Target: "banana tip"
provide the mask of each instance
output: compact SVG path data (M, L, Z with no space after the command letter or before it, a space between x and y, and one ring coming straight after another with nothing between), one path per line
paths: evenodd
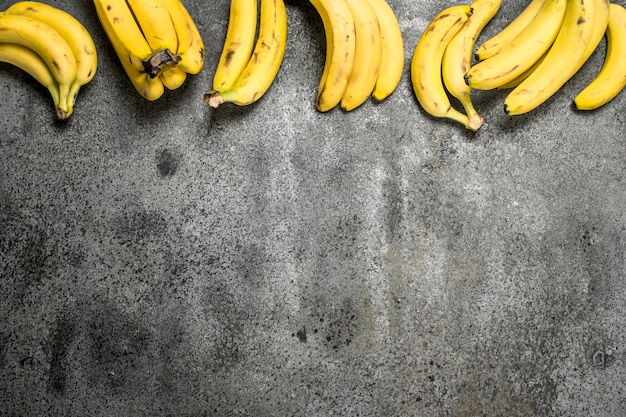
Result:
M66 120L69 116L71 112L65 110L59 107L56 107L55 110L56 119L59 120Z
M213 91L208 91L204 96L204 102L208 105L213 108L217 108L220 105L224 103L224 99L219 92Z
M481 128L484 123L484 117L477 114L470 116L468 123L468 128L471 130L475 132L477 131Z

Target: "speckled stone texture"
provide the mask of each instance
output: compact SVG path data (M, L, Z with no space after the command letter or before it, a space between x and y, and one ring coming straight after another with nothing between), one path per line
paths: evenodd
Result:
M369 102L352 112L318 113L313 106L324 59L325 40L321 21L309 2L288 0L289 36L283 67L267 95L253 106L209 108L202 101L218 60L228 21L228 1L184 0L207 44L204 71L155 102L145 102L132 88L98 22L91 2L64 0L51 3L74 14L92 33L101 59L96 78L81 90L75 112L66 123L54 122L48 93L25 74L3 63L0 72L0 416L141 416L162 417L298 416L621 417L626 409L626 94L590 114L572 110L571 99L594 75L602 63L605 44L561 91L532 114L511 118L502 113L504 91L476 92L475 101L488 123L474 136L456 124L427 116L418 106L411 88L408 67L414 46L428 23L449 1L390 0L405 36L406 71L397 91L384 103ZM490 36L521 10L525 2L507 2L482 35Z

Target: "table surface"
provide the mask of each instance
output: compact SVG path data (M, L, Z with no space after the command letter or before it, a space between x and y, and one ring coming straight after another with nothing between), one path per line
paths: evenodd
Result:
M292 416L620 416L626 405L626 190L626 93L594 112L576 112L571 99L596 75L604 56L604 40L589 61L555 96L531 113L511 118L503 113L504 91L475 91L473 98L487 122L475 135L452 122L428 116L418 105L410 84L409 64L416 42L430 20L452 1L389 0L399 19L405 42L405 71L396 92L381 104L369 101L354 111L317 112L313 104L324 61L325 40L322 22L308 1L287 1L289 32L283 67L263 99L245 108L227 104L211 110L201 99L210 85L227 29L229 1L184 0L206 43L204 70L153 103L134 92L88 1L59 0L51 3L74 14L91 32L99 53L99 70L91 83L81 89L74 114L65 122L55 122L47 92L21 71L5 64L0 65L0 286L0 408L6 416ZM523 8L524 2L506 2L480 38L496 33ZM0 0L0 10L13 3Z

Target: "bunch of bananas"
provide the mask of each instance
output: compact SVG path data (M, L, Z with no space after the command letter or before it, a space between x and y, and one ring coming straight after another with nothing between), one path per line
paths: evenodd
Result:
M475 43L483 28L500 8L501 0L474 0L471 4L448 7L432 20L417 43L411 63L411 77L414 91L419 102L426 112L436 117L444 117L461 123L467 128L476 132L485 122L475 109L470 96L471 90L511 89L504 102L504 110L509 115L524 114L538 107L556 93L582 66L597 48L606 33L607 51L604 64L596 79L573 100L577 108L589 110L599 107L615 97L626 86L626 13L623 7L605 0L532 0L518 16L492 37L476 48ZM466 112L455 110L449 101L448 93L460 101Z
M223 49L214 74L212 88L205 93L204 100L210 107L217 107L226 101L241 106L248 105L260 99L272 84L282 64L287 41L287 15L284 0L261 0L260 8L257 7L257 0L232 0L229 13L229 22ZM255 39L257 29L257 19L259 23L258 34Z
M317 109L322 112L328 111L339 105L344 111L350 111L364 103L370 96L379 101L383 100L395 90L401 78L404 66L404 50L402 34L394 12L385 0L310 0L322 19L326 38L326 55L324 67L319 83L316 104Z
M93 0L98 18L118 57L130 81L139 94L146 99L152 101L161 97L164 93L165 88L172 90L179 88L185 81L188 74L198 74L204 65L204 44L194 21L180 0Z
M31 1L22 1L14 4L0 14L0 61L15 65L29 74L49 91L54 103L57 119L67 119L73 112L79 90L84 85L91 81L95 75L97 67L97 53L92 37L83 25L74 17L63 10L47 4Z

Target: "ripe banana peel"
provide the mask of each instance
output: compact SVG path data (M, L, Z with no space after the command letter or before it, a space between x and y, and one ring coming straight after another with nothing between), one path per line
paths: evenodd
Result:
M461 5L448 7L440 12L429 24L420 37L414 51L411 63L411 79L414 92L420 105L426 112L435 117L450 119L460 123L470 130L477 130L480 126L471 124L468 116L452 107L442 80L442 61L447 46L468 19L472 12L469 5Z
M611 2L606 31L606 52L603 65L595 78L574 98L574 104L578 110L593 110L599 108L613 99L623 90L626 85L626 9L622 6Z
M34 1L21 1L14 4L0 14L0 43L2 47L2 61L16 66L22 69L50 91L55 107L56 119L67 119L73 112L79 89L94 78L97 67L97 52L91 35L81 23L69 13L50 5Z
M93 0L98 18L124 69L135 90L143 97L150 101L160 98L166 89L177 89L183 84L189 74L198 74L204 63L204 47L201 36L194 21L180 0Z
M211 90L207 91L204 96L205 103L212 107L217 107L226 102L242 106L251 104L260 99L271 86L281 66L286 46L287 34L287 14L285 5L283 0L261 0L259 32L253 51L245 66L237 76L233 84L223 91ZM219 66L231 64L227 58L218 63L218 72L223 69ZM231 8L231 13L235 11ZM230 47L229 43L225 47Z

